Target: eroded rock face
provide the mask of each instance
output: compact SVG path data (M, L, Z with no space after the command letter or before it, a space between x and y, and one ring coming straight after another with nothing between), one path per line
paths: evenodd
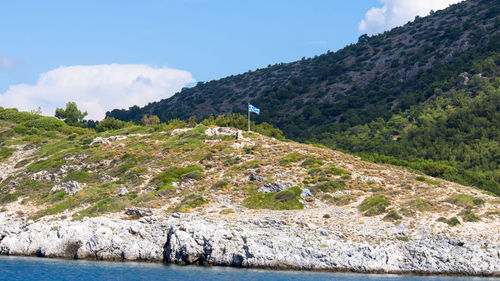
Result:
M11 219L0 213L0 254L72 258L89 258L111 260L136 260L174 263L223 265L243 267L259 267L325 270L343 270L365 272L380 272L449 273L475 275L500 275L500 237L498 233L492 233L489 237L471 236L466 238L446 235L438 235L421 230L418 238L405 241L394 239L381 240L376 243L369 240L352 240L341 233L332 232L298 223L292 224L278 219L268 218L241 220L229 222L216 222L196 217L170 218L166 219L154 216L142 218L138 220L123 220L100 217L79 221L41 222L34 223Z

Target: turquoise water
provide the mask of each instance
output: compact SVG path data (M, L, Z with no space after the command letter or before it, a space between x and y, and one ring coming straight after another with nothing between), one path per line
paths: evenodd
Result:
M151 263L117 262L66 260L25 257L14 257L0 256L0 280L35 280L39 281L50 280L180 280L184 281L193 280L299 280L307 281L312 280L390 280L398 281L419 280L433 281L458 280L500 280L489 278L451 277L435 276L413 276L379 275L343 273L331 273L288 271L276 271L249 269L242 269L223 267L182 266Z

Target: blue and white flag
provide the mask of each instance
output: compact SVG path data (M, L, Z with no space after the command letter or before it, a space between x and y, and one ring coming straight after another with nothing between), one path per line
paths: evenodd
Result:
M260 109L250 104L249 105L249 109L248 107L249 112L253 112L259 115L260 115Z

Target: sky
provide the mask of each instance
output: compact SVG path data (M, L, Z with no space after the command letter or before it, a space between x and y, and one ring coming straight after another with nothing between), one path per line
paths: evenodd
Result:
M75 101L79 108L88 112L88 118L98 120L104 118L105 112L117 108L127 108L133 105L142 105L171 96L184 87L193 85L197 82L213 80L282 62L289 62L339 49L356 41L361 34L376 34L412 20L416 15L425 16L432 10L442 9L461 0L358 0L354 1L314 0L256 0L248 1L214 0L89 0L59 1L18 0L1 2L0 14L0 106L29 111L40 107L45 115L53 115L56 107L63 107L67 101Z

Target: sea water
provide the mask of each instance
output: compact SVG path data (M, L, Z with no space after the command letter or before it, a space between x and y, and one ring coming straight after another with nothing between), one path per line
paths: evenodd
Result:
M436 276L392 275L368 274L342 273L309 272L303 271L280 271L208 266L190 266L170 265L158 263L116 262L95 261L51 259L43 258L0 256L0 280L35 280L39 281L50 280L180 280L184 281L195 280L297 280L305 281L314 280L392 280L396 281L421 280L431 281L460 280L500 280L493 278L480 278Z

